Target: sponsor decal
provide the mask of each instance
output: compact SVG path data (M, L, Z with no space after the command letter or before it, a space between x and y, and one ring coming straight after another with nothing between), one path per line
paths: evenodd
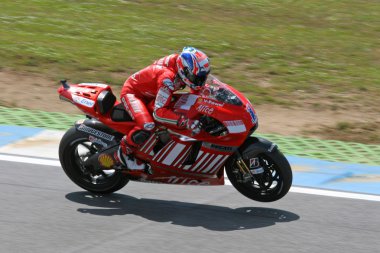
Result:
M135 120L135 118L130 109L125 99L125 97L121 97L123 98L121 100L124 106L124 107L133 120Z
M253 109L251 105L249 104L247 104L247 112L250 114L251 118L253 124L256 124L257 123L257 119L256 114L255 114Z
M224 105L224 103L217 102L213 100L210 99L200 98L198 102L202 102L210 104L210 105L223 107Z
M210 183L208 182L202 182L198 180L191 179L179 177L173 176L169 177L168 176L167 183L172 184L193 185L207 185Z
M153 122L149 122L144 124L144 129L149 131L154 129L155 125L155 123Z
M225 146L209 143L205 143L202 145L208 148L220 151L227 152L233 152L236 148L237 147Z
M164 87L161 87L156 97L155 104L155 108L162 108L167 102L170 96L170 92L168 88Z
M112 157L108 154L100 154L98 158L98 160L101 166L107 168L111 168L115 163Z
M223 121L223 122L227 128L230 134L231 133L241 133L246 131L246 128L243 121L241 120L235 120L233 121Z
M103 141L102 140L90 135L89 138L90 142L101 145L101 146L106 147L108 146L107 143L106 143Z
M129 103L131 106L134 113L140 113L142 112L139 102L136 98L134 94L127 94L127 96Z
M263 167L257 167L259 168L252 169L250 170L253 175L258 174L264 173L264 171Z
M207 88L204 88L202 91L202 95L205 96L210 96L211 92L211 89Z
M200 105L195 109L198 111L205 114L211 115L213 113L214 109L214 108L209 107L205 105Z
M250 158L249 163L250 168L256 168L260 166L259 158L255 157L256 158Z
M163 84L172 91L174 91L175 88L173 82L169 79L167 78L163 80Z
M83 124L81 124L78 128L79 131L85 132L87 133L103 139L105 140L112 141L113 141L115 137L111 135L98 130L87 126Z
M187 95L182 95L178 100L174 106L174 108L179 108L185 110L189 110L192 105L194 105L198 97L198 95L190 94L185 94Z
M269 147L268 151L271 152L277 148L277 145L274 143L272 143L270 149Z
M74 95L72 95L73 101L78 104L81 104L82 105L90 108L94 106L95 102L95 101L89 99Z
M256 158L250 158L249 163L250 170L253 175L264 173L264 168L260 166L260 163L259 158L255 157Z
M148 183L159 184L163 184L166 182L164 182L149 180L148 179L143 177L139 177L139 178L133 180L135 180L141 182Z
M107 88L108 86L107 84L97 83L81 83L77 86L89 86L94 87Z

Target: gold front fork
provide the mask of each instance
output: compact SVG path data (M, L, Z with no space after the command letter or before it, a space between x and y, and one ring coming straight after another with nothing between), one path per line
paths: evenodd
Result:
M252 177L251 173L249 169L240 155L239 155L236 161L236 163L243 176L243 180L244 182L248 182L252 181Z

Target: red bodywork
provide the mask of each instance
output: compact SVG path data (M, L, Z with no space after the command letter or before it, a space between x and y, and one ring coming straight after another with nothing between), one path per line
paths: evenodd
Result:
M150 182L191 185L224 185L224 174L223 165L236 148L240 147L256 126L257 122L256 115L249 101L241 93L213 77L207 81L206 85L197 95L187 93L175 94L172 104L175 112L185 114L190 118L197 119L204 115L214 118L223 124L227 131L218 137L203 131L193 137L191 130L168 130L170 138L166 144L159 150L154 149L159 139L155 132L135 153L136 157L151 164L154 174L150 175L137 171L127 171L126 173L136 180ZM99 111L97 103L98 95L105 90L111 91L110 86L102 84L82 83L83 84L70 85L69 89L62 87L58 89L61 99L69 101L74 104L87 115L91 116L111 128L121 133L125 134L134 127L135 123L131 121L125 122L116 122L111 119L110 111L102 115ZM195 141L201 141L202 145L195 161L192 165L183 165ZM219 94L227 94L226 100ZM153 100L148 107L152 109ZM116 100L114 106L119 105Z

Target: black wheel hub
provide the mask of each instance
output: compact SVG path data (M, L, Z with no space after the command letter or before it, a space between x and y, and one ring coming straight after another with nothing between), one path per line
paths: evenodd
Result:
M256 166L258 167L262 167L264 171L261 173L256 174L251 172L255 170L255 168L250 168L252 177L252 181L245 184L258 190L260 190L261 194L265 194L269 192L274 191L278 189L282 183L282 179L280 174L276 166L269 158L265 157L265 155L261 155L257 157L259 161L259 165ZM250 164L249 160L244 160L248 167L249 163Z
M86 166L85 163L89 158L97 154L98 150L97 147L87 140L83 140L74 144L77 145L76 146L72 155L73 160L76 165L80 168L80 172L83 176L82 179L92 184L102 184L107 183L107 181L115 172L115 170L108 170L106 171L98 169L93 166Z

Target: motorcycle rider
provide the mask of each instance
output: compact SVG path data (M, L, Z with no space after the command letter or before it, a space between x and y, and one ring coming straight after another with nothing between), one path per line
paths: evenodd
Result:
M137 162L133 155L134 151L140 146L143 145L155 128L154 120L167 127L173 128L185 129L183 128L193 129L197 127L199 121L190 120L186 116L177 114L169 106L174 92L185 87L186 85L190 87L192 93L196 93L204 85L210 71L210 63L206 54L199 50L193 47L184 47L180 54L172 54L156 61L151 65L135 73L126 80L121 92L121 100L126 110L135 121L136 125L129 133L122 138L120 145L114 156L119 163L131 170L142 170L147 169L146 164ZM146 105L155 98L153 117L148 111ZM147 173L152 173L148 169Z

